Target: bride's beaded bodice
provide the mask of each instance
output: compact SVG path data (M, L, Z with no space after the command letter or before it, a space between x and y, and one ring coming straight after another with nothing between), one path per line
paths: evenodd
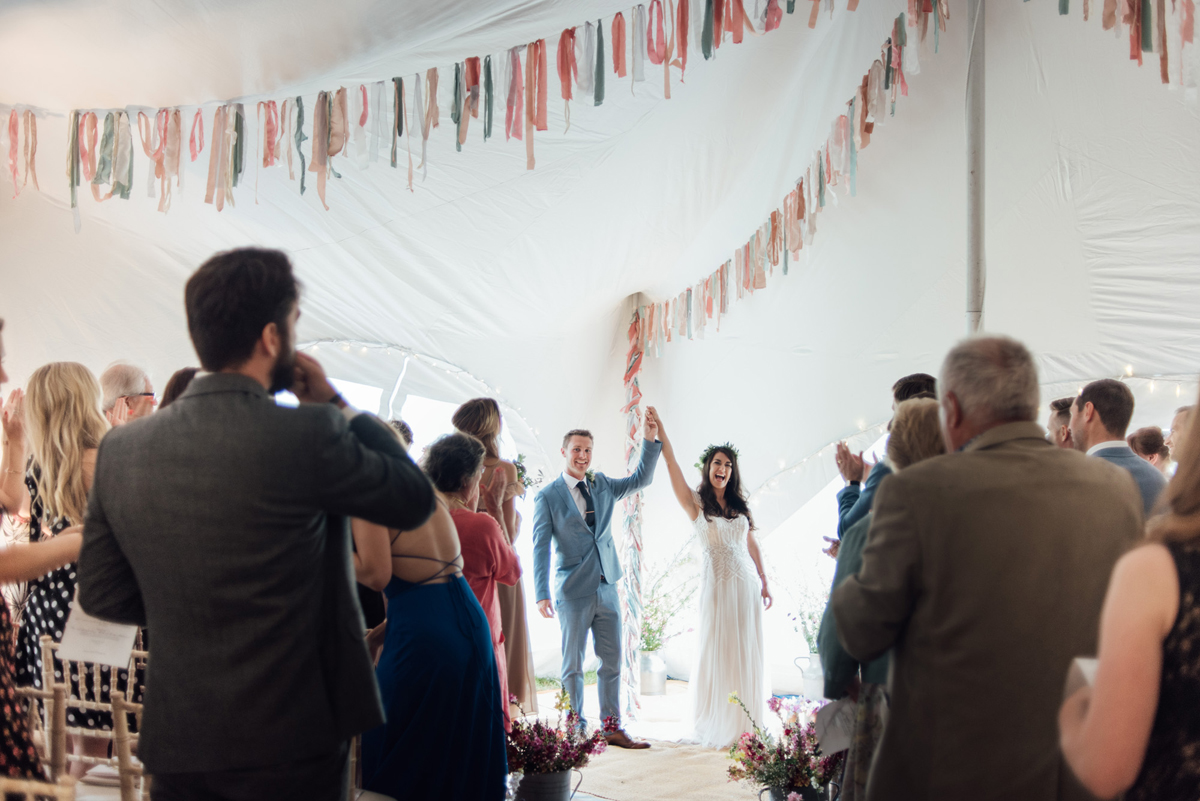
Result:
M756 570L750 557L747 545L748 522L746 517L740 516L733 519L714 517L707 521L702 513L697 518L694 524L701 543L708 574L718 581L741 577L753 580L756 575Z

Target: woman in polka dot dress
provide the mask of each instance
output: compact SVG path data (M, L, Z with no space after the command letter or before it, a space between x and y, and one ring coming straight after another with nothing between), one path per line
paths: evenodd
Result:
M83 520L99 442L109 427L100 410L100 388L93 374L78 363L52 363L40 368L30 377L26 400L26 424L31 463L25 480L31 497L30 542L52 541ZM43 687L42 635L61 641L76 586L76 563L70 562L30 582L24 620L17 636L17 685ZM92 666L86 665L81 687L79 671L72 664L69 675L71 697L107 703L114 685L111 668L101 667L100 686L94 686ZM107 731L112 729L112 713L67 708L67 727ZM75 754L108 757L107 738L73 736L70 743ZM126 691L129 679L125 670L117 670L116 689ZM63 681L63 664L55 658L54 680ZM80 776L89 766L72 762L72 772ZM135 689L134 700L140 701L140 691Z

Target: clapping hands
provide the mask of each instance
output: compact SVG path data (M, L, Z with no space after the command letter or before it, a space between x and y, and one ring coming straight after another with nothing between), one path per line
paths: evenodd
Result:
M862 451L857 454L852 453L844 441L837 445L835 456L835 461L839 471L844 479L849 482L855 481L862 482L866 480L876 463L864 460Z
M504 471L504 467L501 463L492 473L491 481L485 486L481 485L481 498L487 512L493 516L497 516L504 501L504 496L507 485L507 481Z
M24 419L23 412L24 394L21 389L15 389L10 393L7 403L0 400L0 425L2 425L4 441L8 443L24 443Z

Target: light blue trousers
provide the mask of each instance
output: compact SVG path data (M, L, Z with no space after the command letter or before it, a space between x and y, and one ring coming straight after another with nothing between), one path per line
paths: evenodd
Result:
M602 580L596 594L582 598L556 601L562 637L562 682L568 693L572 708L579 716L581 725L586 724L583 715L584 674L583 664L588 632L592 631L595 652L601 663L598 673L598 690L602 721L610 717L620 721L620 679L622 652L621 641L621 616L617 587Z

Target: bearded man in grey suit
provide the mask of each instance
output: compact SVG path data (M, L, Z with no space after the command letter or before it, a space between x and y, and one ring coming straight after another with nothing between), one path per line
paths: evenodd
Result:
M1074 657L1096 654L1100 611L1113 564L1142 534L1142 501L1129 472L1051 444L1035 421L1039 403L1039 382L1033 358L1023 345L1007 337L966 339L947 354L939 380L942 427L948 454L909 467L881 483L860 571L833 590L832 606L842 644L858 661L867 662L894 649L889 683L890 713L867 784L868 801L891 799L945 799L1050 801L1071 783L1059 756L1057 718L1068 669Z
M78 564L80 599L84 611L107 620L149 627L153 644L147 672L140 756L152 777L154 801L248 801L252 799L344 799L349 739L384 721L355 591L346 516L360 517L401 531L416 528L431 515L435 501L431 485L382 422L347 407L315 360L294 351L299 288L286 255L278 251L246 249L217 254L192 275L184 292L188 324L203 372L167 410L111 430L100 446ZM299 409L276 406L271 395L289 386L301 402Z

